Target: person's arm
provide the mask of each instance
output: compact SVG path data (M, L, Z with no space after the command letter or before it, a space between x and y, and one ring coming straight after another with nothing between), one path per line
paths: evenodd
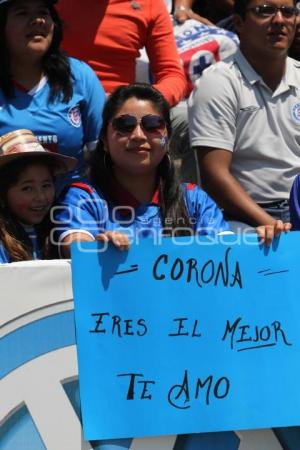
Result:
M231 173L230 168L232 157L232 152L226 150L203 147L196 147L197 155L200 168L201 179L203 187L214 199L220 207L224 209L225 213L232 215L238 220L248 223L253 226L266 225L274 225L276 221L259 206L247 193L241 185Z
M154 77L154 87L162 93L171 106L175 106L178 102L184 98L187 92L187 82L177 50L172 24L166 6L162 0L151 0L151 14L147 39L145 46L149 59L150 67Z
M231 234L230 228L230 224L226 223L224 219L221 211L215 202L210 198L208 194L197 186L189 185L185 185L185 194L186 202L190 218L195 220L195 224L194 229L197 234L202 234L212 236L224 234ZM269 246L274 238L278 237L281 233L290 231L291 227L291 223L284 223L280 220L274 220L273 224L261 225L256 228L256 232L261 243Z
M92 186L84 182L75 182L69 188L66 193L62 195L57 205L54 206L52 211L53 221L53 225L52 234L55 238L55 243L59 248L60 256L66 258L70 258L70 247L73 242L91 242L97 240L105 243L112 242L117 249L122 250L128 250L130 242L128 236L122 232L110 230L106 231L108 210L106 201L102 198Z
M214 24L204 17L201 16L193 12L192 8L193 2L193 0L174 0L173 15L177 22L180 23L184 23L186 20L191 19L197 20L202 23L206 25L212 25Z
M66 192L62 194L59 200L52 210L53 223L52 232L54 239L54 244L58 246L61 258L70 258L70 246L73 241L94 241L96 237L105 227L105 219L107 214L106 207L106 203L91 186L85 183L73 183Z
M264 211L247 193L236 179L230 172L230 164L232 157L232 153L228 151L219 149L211 149L203 148L199 148L201 177L204 189L214 198L217 203L226 213L231 214L237 219L255 226L260 242L269 246L274 238L279 236L283 232L288 232L292 227L290 223L284 223L280 220L275 219Z

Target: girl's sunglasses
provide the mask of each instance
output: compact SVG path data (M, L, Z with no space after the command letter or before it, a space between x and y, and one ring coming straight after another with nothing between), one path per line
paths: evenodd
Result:
M143 130L148 133L152 133L162 131L165 129L166 125L165 121L161 116L157 115L145 115L139 120L134 116L129 114L125 114L112 119L112 125L113 129L118 132L124 134L128 134L132 133L138 124L140 124Z

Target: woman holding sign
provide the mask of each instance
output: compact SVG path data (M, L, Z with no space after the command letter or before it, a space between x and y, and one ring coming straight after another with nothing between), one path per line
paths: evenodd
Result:
M198 234L213 236L230 230L223 218L221 211L210 197L197 186L190 184L180 184L169 156L168 152L171 129L168 104L160 93L150 85L137 83L118 88L108 99L103 112L103 125L98 146L90 163L88 182L71 184L61 199L59 208L56 215L56 235L65 256L69 256L69 246L72 241L90 241L96 239L104 241L112 241L120 250L128 249L130 242L137 241L141 238L150 237L157 243L162 236L182 236ZM279 220L274 228L262 227L259 232L264 241L286 228Z
M150 238L157 243L162 236L184 236L198 233L212 237L219 233L228 232L228 226L224 220L221 211L205 192L195 185L179 183L168 155L168 145L171 132L168 105L160 93L151 86L142 84L133 84L116 90L109 98L104 108L101 138L89 167L89 181L81 183L73 183L61 198L59 207L56 212L56 232L63 254L68 256L69 246L72 241L91 241L97 239L107 242L111 241L118 249L127 250L131 241L138 242L138 238ZM240 440L234 432L208 433L179 436L173 449L188 450L228 449L238 450ZM270 237L281 230L285 225L279 223L271 230ZM269 236L266 231L263 237ZM102 448L101 442L97 448Z

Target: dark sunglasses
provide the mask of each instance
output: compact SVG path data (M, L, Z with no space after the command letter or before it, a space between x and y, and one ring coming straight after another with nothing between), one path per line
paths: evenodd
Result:
M246 11L250 11L254 12L257 16L267 18L269 18L275 15L279 11L280 11L283 17L288 18L286 19L292 18L298 15L298 10L296 7L288 6L283 5L279 6L263 4L264 5L260 5L246 9Z
M112 120L112 125L113 129L120 133L127 134L132 133L138 124L140 124L143 130L148 133L155 132L163 131L166 127L166 123L162 117L158 115L153 115L149 114L144 116L139 120L133 115L126 114L117 117Z

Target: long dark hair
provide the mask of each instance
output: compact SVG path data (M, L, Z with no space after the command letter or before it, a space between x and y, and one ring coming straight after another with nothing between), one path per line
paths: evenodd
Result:
M111 200L109 189L111 178L113 174L113 164L104 148L103 138L106 137L109 123L126 101L133 97L151 102L165 120L168 135L169 139L172 131L169 110L169 105L160 92L150 85L142 83L135 83L130 85L120 87L113 92L108 99L104 107L103 114L103 123L99 141L89 163L88 175L91 181L104 195L107 200ZM158 176L162 223L165 234L178 236L190 234L190 222L183 194L174 165L167 153L159 165L157 171Z
M50 87L49 101L52 102L62 94L62 101L66 102L71 98L73 93L72 82L72 77L69 59L60 47L63 36L63 24L52 2L45 0L45 3L49 9L50 14L54 23L54 32L52 42L47 52L43 57L42 62L42 67L44 72L48 79ZM7 2L0 6L0 58L1 62L0 75L0 87L7 98L8 99L13 97L13 87L10 63L10 57L5 38L5 30L7 19L8 10L11 2Z
M0 240L10 257L11 262L29 260L33 260L33 253L32 242L17 218L13 216L7 205L7 193L9 188L17 182L22 172L28 167L35 164L43 164L48 167L53 177L57 167L53 162L45 158L37 156L28 156L25 158L21 158L6 165L0 171ZM43 259L50 259L55 257L54 251L49 242L49 237L51 226L50 219L48 214L41 223L35 226L35 230L37 234L39 249L40 247Z

